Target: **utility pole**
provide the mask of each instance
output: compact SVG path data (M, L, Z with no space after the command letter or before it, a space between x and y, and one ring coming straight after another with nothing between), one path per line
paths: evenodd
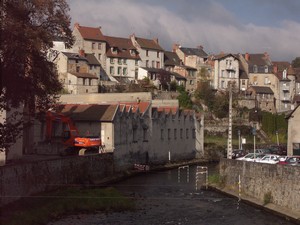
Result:
M229 84L229 118L228 135L227 152L227 158L232 159L232 87L230 82Z

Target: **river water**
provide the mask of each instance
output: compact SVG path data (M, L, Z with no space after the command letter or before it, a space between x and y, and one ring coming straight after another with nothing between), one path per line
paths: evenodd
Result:
M137 204L137 210L132 212L105 213L91 214L81 214L67 217L58 221L49 223L48 225L132 225L292 225L293 223L277 216L241 202L236 198L229 197L220 193L205 189L205 173L199 175L196 190L196 166L187 167L165 171L143 173L112 185L123 193L135 199ZM209 175L216 168L210 164L208 171Z

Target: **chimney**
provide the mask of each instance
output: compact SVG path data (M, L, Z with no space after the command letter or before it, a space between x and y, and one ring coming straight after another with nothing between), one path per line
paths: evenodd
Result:
M180 45L175 43L174 43L172 47L172 51L175 52L176 52L177 48L178 50Z
M277 64L274 64L273 67L273 72L276 73L278 72L278 68Z
M75 26L73 27L78 29L80 26L81 25L77 22L73 25Z
M158 44L159 44L158 38L154 38L153 40Z
M85 53L84 49L80 49L79 51L79 55L83 57L85 57Z
M245 60L248 61L250 60L250 56L249 53L245 53Z
M197 46L197 48L203 50L203 46L202 45L198 45L200 46Z

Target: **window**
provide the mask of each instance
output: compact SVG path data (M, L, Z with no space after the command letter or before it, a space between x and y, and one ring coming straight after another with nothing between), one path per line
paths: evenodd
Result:
M138 60L135 60L135 65L138 66Z
M149 130L144 128L143 131L143 141L146 142L148 141L148 137L147 133L149 133L147 131Z
M149 60L146 60L146 67L149 67Z
M245 85L245 80L242 80L242 85Z
M71 80L69 80L69 85L71 85Z
M172 130L168 129L168 138L170 141L171 137L171 131Z
M123 68L119 67L118 68L118 75L121 75L121 71L123 71L121 69Z
M127 64L127 60L125 59L123 59L123 64Z
M194 128L192 131L192 138L195 139L196 137L196 130Z
M101 47L101 43L98 43L98 48L100 51Z
M268 68L267 64L264 68L266 74L267 72L268 74Z
M89 85L89 80L90 79L86 78L84 80L84 85L87 86Z
M225 77L225 71L223 69L221 72L221 77Z
M118 64L122 64L122 59L119 58L118 60Z
M146 56L149 56L149 50L146 50Z
M110 58L110 63L113 64L114 64L114 58Z
M189 137L189 129L186 129L186 139L190 138Z
M264 79L264 83L265 85L269 84L269 80L268 77L265 77Z
M127 75L127 68L123 68L123 75Z
M163 141L164 137L164 129L161 129L161 138Z
M135 72L135 78L137 81L138 77L138 69L136 67Z
M90 65L90 70L93 70L93 65Z
M160 62L158 60L156 63L156 68L160 68Z
M253 68L253 72L256 73L258 72L258 68L257 65L254 65Z
M92 42L92 49L95 49L95 42Z
M156 67L155 66L155 61L152 61L152 68Z
M101 60L101 54L98 54L98 60Z
M157 51L157 58L159 58L159 51Z
M76 72L79 72L80 70L80 66L76 66Z
M174 129L174 139L177 139L177 129Z
M180 132L180 139L184 138L183 137L183 129L181 127Z
M193 85L194 84L194 80L190 80L189 83L191 85Z
M114 67L111 66L110 69L110 74L113 75L114 75Z

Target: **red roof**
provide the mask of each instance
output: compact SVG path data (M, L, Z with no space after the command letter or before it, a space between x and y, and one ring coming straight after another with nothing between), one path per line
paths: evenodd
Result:
M83 38L83 39L99 41L105 41L105 39L101 31L100 27L90 27L80 26L78 23L77 25L76 23L75 28L77 28Z
M128 112L130 108L133 111L131 112L136 112L138 108L140 113L144 113L149 107L150 106L150 102L120 102L120 105L124 105L122 106L126 107L126 111Z
M159 112L165 111L163 112L168 113L176 114L176 113L178 109L178 107L174 106L159 106L161 107L157 107L156 110Z

